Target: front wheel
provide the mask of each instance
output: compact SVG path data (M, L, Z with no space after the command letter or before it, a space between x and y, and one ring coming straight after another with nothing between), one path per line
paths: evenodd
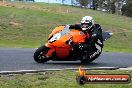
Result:
M35 61L39 63L43 63L48 61L50 59L44 55L48 52L49 48L45 46L42 46L40 47L35 51L34 56L33 56Z

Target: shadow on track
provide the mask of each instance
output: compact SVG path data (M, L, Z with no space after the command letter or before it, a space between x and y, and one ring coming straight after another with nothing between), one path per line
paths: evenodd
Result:
M102 63L104 62L100 63L96 62L86 63L82 63L79 61L48 61L50 62L42 63L40 64L43 65L49 65L50 66L51 65L56 66L60 65L59 66L67 67L76 66L74 67L78 66L76 67L80 66L91 67L109 67L106 65L110 65L107 63Z

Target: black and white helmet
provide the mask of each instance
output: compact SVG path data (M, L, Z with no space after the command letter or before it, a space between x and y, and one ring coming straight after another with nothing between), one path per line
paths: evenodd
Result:
M82 30L91 30L91 29L94 25L94 21L92 17L90 16L86 16L82 18L81 22Z

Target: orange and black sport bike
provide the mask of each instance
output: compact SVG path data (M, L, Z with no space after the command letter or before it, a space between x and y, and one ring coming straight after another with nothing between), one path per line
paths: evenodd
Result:
M69 29L69 25L65 25L67 26L59 26L55 28L49 36L48 38L48 42L44 45L43 45L36 50L34 54L34 60L39 63L43 63L49 61L49 60L56 61L73 61L80 60L82 63L85 62L82 58L84 54L81 51L74 49L73 45L70 43L74 43L74 45L80 44L85 42L86 37L87 37L82 31L73 29ZM111 35L113 33L107 32L102 32L103 39L104 41L108 39ZM90 60L91 61L87 60L88 62L91 62L96 59L97 58L93 58L93 60L92 59ZM88 59L89 59L90 58L85 58Z

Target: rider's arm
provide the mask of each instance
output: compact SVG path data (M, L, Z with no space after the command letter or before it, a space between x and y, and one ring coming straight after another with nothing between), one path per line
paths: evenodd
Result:
M99 24L95 24L95 26L93 30L92 37L96 39L95 40L103 38L102 37L102 30L100 25Z
M100 41L102 44L99 45L102 47L103 47L103 42L102 31L101 26L99 24L95 24L95 26L91 37L92 37L93 42L98 43ZM94 35L95 33L95 37Z
M70 25L69 29L79 29L80 30L81 29L81 25L80 24L76 24L74 25Z

